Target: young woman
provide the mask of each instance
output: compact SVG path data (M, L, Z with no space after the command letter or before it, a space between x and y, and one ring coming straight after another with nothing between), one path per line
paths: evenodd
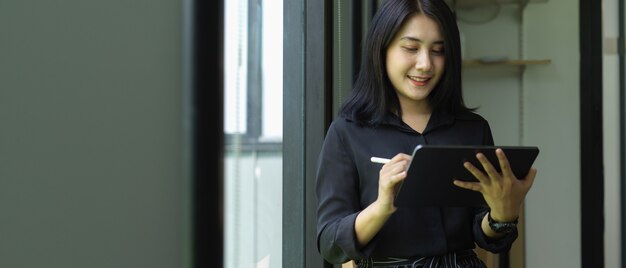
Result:
M343 105L340 115L330 126L319 158L316 191L318 199L318 249L325 259L332 263L342 263L354 259L359 267L485 267L473 251L476 245L495 253L507 251L517 236L516 224L522 203L533 182L537 170L531 169L525 179L520 180L513 175L503 151L497 150L501 173L496 172L492 164L481 153L476 156L485 169L485 173L468 163L463 164L480 182L455 181L455 185L467 189L481 192L488 206L479 208L461 207L399 208L394 206L394 198L400 182L405 179L411 151L420 144L493 145L491 130L487 121L463 104L461 88L461 63L459 32L452 12L443 0L386 0L374 16L364 47L363 60L352 94ZM382 165L369 162L372 156L390 157L391 161Z

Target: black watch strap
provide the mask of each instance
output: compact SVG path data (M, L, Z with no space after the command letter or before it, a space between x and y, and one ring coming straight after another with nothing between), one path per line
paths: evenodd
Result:
M517 217L514 221L510 222L499 222L495 220L492 218L490 213L488 213L488 220L489 226L494 232L499 233L509 233L516 229L517 224L518 222Z

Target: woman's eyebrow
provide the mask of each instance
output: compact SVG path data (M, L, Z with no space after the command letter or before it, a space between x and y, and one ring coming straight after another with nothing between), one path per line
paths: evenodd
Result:
M421 39L409 36L403 36L405 37L401 37L400 40L405 40L413 42L424 43ZM442 40L438 40L431 43L435 44L444 44L444 41Z

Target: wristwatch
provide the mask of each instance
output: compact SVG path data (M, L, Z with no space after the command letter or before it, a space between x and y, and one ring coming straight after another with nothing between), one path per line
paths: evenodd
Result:
M511 222L500 222L496 221L492 218L490 213L488 213L488 222L489 226L494 232L503 234L504 233L509 233L513 231L516 228L518 221L517 217L515 220Z

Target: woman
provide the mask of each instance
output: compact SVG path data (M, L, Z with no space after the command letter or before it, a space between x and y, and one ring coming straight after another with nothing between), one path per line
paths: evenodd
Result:
M386 0L374 16L365 44L361 68L351 95L343 105L340 115L330 126L319 158L316 191L318 199L318 249L327 261L338 264L354 259L359 267L485 267L473 251L475 244L494 253L507 251L517 236L516 224L522 203L533 182L536 171L533 167L524 180L518 180L510 171L506 157L501 150L496 150L503 173L498 173L482 153L476 156L485 169L485 174L469 163L463 164L480 182L454 181L457 186L482 193L489 207L396 208L393 201L400 182L405 179L411 151L419 144L494 145L488 122L463 104L461 88L461 63L459 32L452 12L443 0ZM391 161L381 166L368 160L373 156L392 157Z

